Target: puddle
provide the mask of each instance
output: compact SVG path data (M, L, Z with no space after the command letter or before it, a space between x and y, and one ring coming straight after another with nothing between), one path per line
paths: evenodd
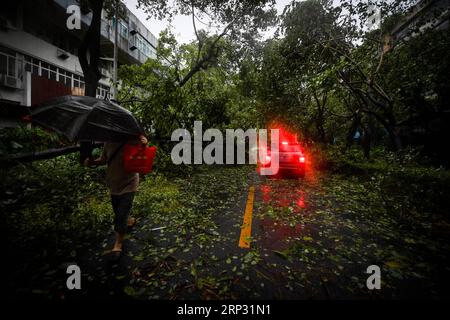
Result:
M259 232L260 240L263 246L271 250L282 250L287 248L291 245L290 240L298 239L304 231L304 227L299 221L298 215L306 214L307 202L307 195L300 181L290 179L286 180L275 179L261 184L259 188L262 204L262 212L269 211L274 212L275 218L270 214L263 216L259 222Z

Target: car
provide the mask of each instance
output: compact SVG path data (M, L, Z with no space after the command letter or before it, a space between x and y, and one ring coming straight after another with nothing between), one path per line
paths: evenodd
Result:
M267 153L265 157L265 161L261 161L257 164L259 168L266 168L271 167L274 156L274 152L278 152L279 168L279 173L285 173L285 172L297 175L298 176L303 177L305 173L305 169L306 159L303 149L296 136L296 135L285 133L280 134L279 145L278 151L267 149Z

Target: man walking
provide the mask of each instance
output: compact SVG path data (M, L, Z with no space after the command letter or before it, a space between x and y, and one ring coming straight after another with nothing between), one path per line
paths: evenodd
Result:
M116 239L113 247L111 251L112 257L115 260L119 259L122 252L123 240L128 228L133 226L136 222L135 218L130 217L134 196L138 189L139 181L139 173L129 173L124 170L123 155L123 151L125 143L117 143L107 142L104 146L103 151L99 159L92 160L88 158L83 162L87 166L102 165L107 164L106 177L106 184L109 190L114 214L114 229L116 233ZM139 139L141 144L147 144L148 142L146 137L142 135Z

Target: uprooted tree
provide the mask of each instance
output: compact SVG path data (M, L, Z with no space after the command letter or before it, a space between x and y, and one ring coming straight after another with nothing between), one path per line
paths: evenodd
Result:
M157 137L168 137L173 129L181 127L190 128L194 119L203 121L205 125L220 127L229 117L226 107L236 95L232 85L223 85L234 83L232 75L239 71L239 63L249 57L249 52L259 45L257 40L259 31L266 28L274 23L276 16L273 6L273 1L179 1L169 8L155 8L155 1L140 1L141 5L150 14L162 13L169 15L179 13L192 16L192 27L197 38L188 44L179 44L172 33L168 29L160 33L156 60L149 59L143 66L123 66L120 71L120 77L122 81L122 88L118 101L129 108L140 118L144 125L151 126L156 132ZM214 21L214 32L199 28L199 24L209 24L204 21Z
M193 18L193 25L198 41L198 53L196 61L189 72L179 78L178 85L182 86L197 72L206 68L218 55L218 43L226 34L235 40L244 40L251 41L256 31L261 28L265 28L274 22L276 14L273 8L274 0L243 1L231 0L184 1L178 0L169 5L167 1L161 0L138 0L139 4L150 17L165 18L169 19L176 14L191 14ZM92 12L92 19L79 48L79 59L85 79L85 96L94 96L101 75L99 70L100 52L100 43L101 13L103 9L107 10L109 16L113 15L117 7L123 6L120 0L84 0L83 2ZM223 30L211 39L206 33L197 31L195 20L199 19L194 11L197 10L197 15L205 16L216 24L223 25ZM268 10L264 8L268 5Z

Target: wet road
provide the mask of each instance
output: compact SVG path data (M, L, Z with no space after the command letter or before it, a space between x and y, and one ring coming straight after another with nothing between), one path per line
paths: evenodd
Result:
M137 228L131 232L125 245L126 254L118 264L110 263L100 254L112 240L112 235L101 244L90 249L80 263L89 284L75 297L129 297L147 299L214 299L237 298L264 299L316 299L433 297L442 293L448 281L449 246L439 238L431 239L421 223L409 229L399 228L397 220L387 212L380 192L371 192L377 189L373 182L355 178L308 171L303 179L286 176L271 178L257 176L253 167L217 167L199 169L188 177L174 181L180 193L180 203L163 217L141 212ZM366 285L367 269L371 264L381 267L382 290L369 290Z

